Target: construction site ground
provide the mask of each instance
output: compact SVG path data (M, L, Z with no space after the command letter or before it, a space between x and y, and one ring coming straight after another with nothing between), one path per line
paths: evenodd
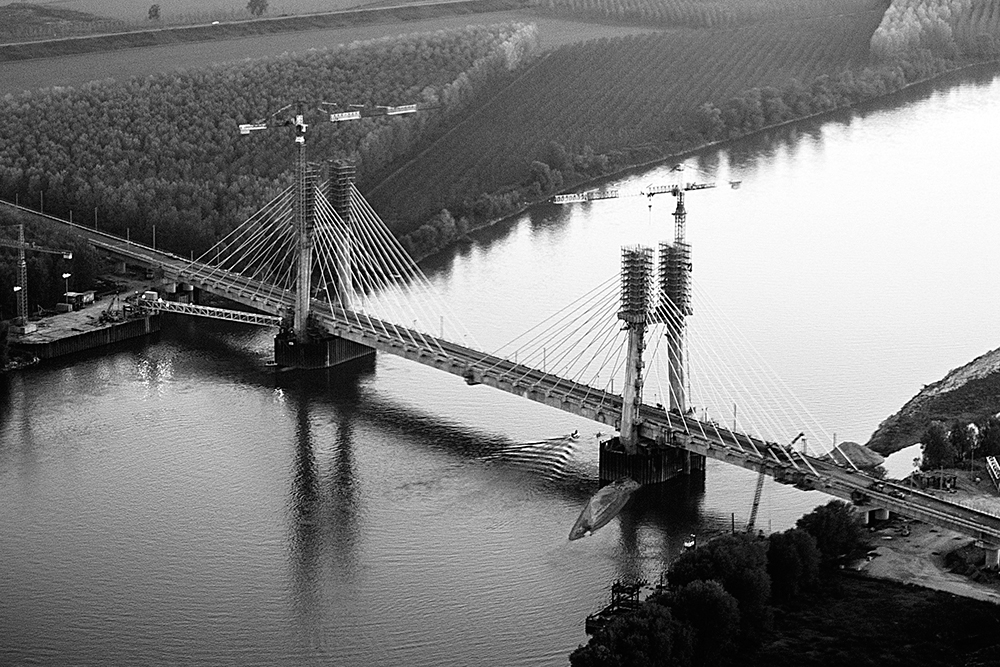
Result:
M853 567L870 576L919 585L955 594L1000 604L1000 576L970 576L953 572L946 564L947 554L959 550L976 553L972 538L959 533L916 521L894 518L875 527L871 535L871 548L868 559L855 563ZM1000 497L985 473L956 470L956 489L954 493L930 489L926 491L948 500L1000 515Z

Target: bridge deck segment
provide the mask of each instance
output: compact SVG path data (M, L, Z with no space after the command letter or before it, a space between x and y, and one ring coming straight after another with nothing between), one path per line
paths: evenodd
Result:
M685 415L672 414L659 407L643 405L640 410L640 438L654 446L672 446L754 471L763 471L778 481L820 491L853 502L861 502L969 535L989 545L1000 545L1000 518L976 509L953 503L899 484L883 482L860 471L845 468L826 460L804 455L773 443ZM333 309L326 302L312 301L315 316L331 334L462 377L468 384L484 384L618 429L622 400L620 396L360 313ZM147 266L161 268L166 279L188 283L207 292L224 297L265 314L257 324L274 324L294 304L295 294L233 273L224 273L207 264L202 264L5 202L0 203L72 228L96 247L118 257ZM203 307L196 314L215 317Z

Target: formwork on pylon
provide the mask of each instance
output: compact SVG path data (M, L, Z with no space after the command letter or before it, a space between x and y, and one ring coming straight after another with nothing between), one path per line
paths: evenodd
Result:
M641 246L630 246L622 248L622 274L621 305L618 318L630 324L645 324L648 319L652 278L652 248Z
M298 182L295 194L294 207L295 220L300 229L312 229L315 223L316 199L316 186L318 182L320 173L320 165L311 162L304 164L302 169L297 170L297 176Z
M693 311L691 305L691 273L692 269L690 245L685 242L676 242L672 244L661 241L659 251L659 272L660 302L658 310L667 316L663 319L671 320L692 315Z
M345 159L329 160L329 176L327 190L327 199L340 218L346 223L350 223L354 217L351 203L351 191L356 175L356 166Z

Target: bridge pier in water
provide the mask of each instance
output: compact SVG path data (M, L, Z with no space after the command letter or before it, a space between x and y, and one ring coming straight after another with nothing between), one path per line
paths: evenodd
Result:
M314 337L302 343L294 334L280 333L274 338L274 362L281 367L304 369L315 369L328 368L359 359L374 357L375 349L336 336Z
M622 477L629 477L642 485L662 483L680 475L705 475L705 457L680 448L643 440L637 444L635 453L626 452L618 437L601 442L599 456L599 478L601 487Z
M309 313L314 268L312 253L316 223L316 201L319 182L319 165L306 163L303 150L304 142L299 142L300 149L297 169L295 206L295 222L299 248L296 290L297 295L292 327L283 327L274 340L275 362L278 366L301 369L320 369L375 356L375 349L327 333L319 327L313 326ZM329 164L329 176L326 197L344 225L330 231L337 240L336 246L334 291L340 308L350 309L352 304L353 284L351 237L353 213L350 194L355 175L354 166L345 161L334 161Z
M660 302L650 318L649 296L652 284L652 249L640 246L623 248L621 309L618 315L628 332L628 346L619 437L602 442L599 453L599 478L602 485L623 477L630 477L641 485L661 483L682 474L705 474L705 457L668 443L645 440L638 433L644 363L642 358L646 326L650 321L668 324L667 331L670 395L669 410L682 416L686 409L683 375L683 337L684 317L690 314L689 284L690 254L683 237L683 201L681 197L677 213L678 229L674 247L662 243L659 271Z

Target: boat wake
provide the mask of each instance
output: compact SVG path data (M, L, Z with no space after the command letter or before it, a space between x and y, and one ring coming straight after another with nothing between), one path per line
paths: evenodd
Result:
M538 441L511 444L484 457L484 461L502 463L540 474L548 479L562 479L568 475L567 466L574 457L578 444L578 436L573 433L565 436Z

